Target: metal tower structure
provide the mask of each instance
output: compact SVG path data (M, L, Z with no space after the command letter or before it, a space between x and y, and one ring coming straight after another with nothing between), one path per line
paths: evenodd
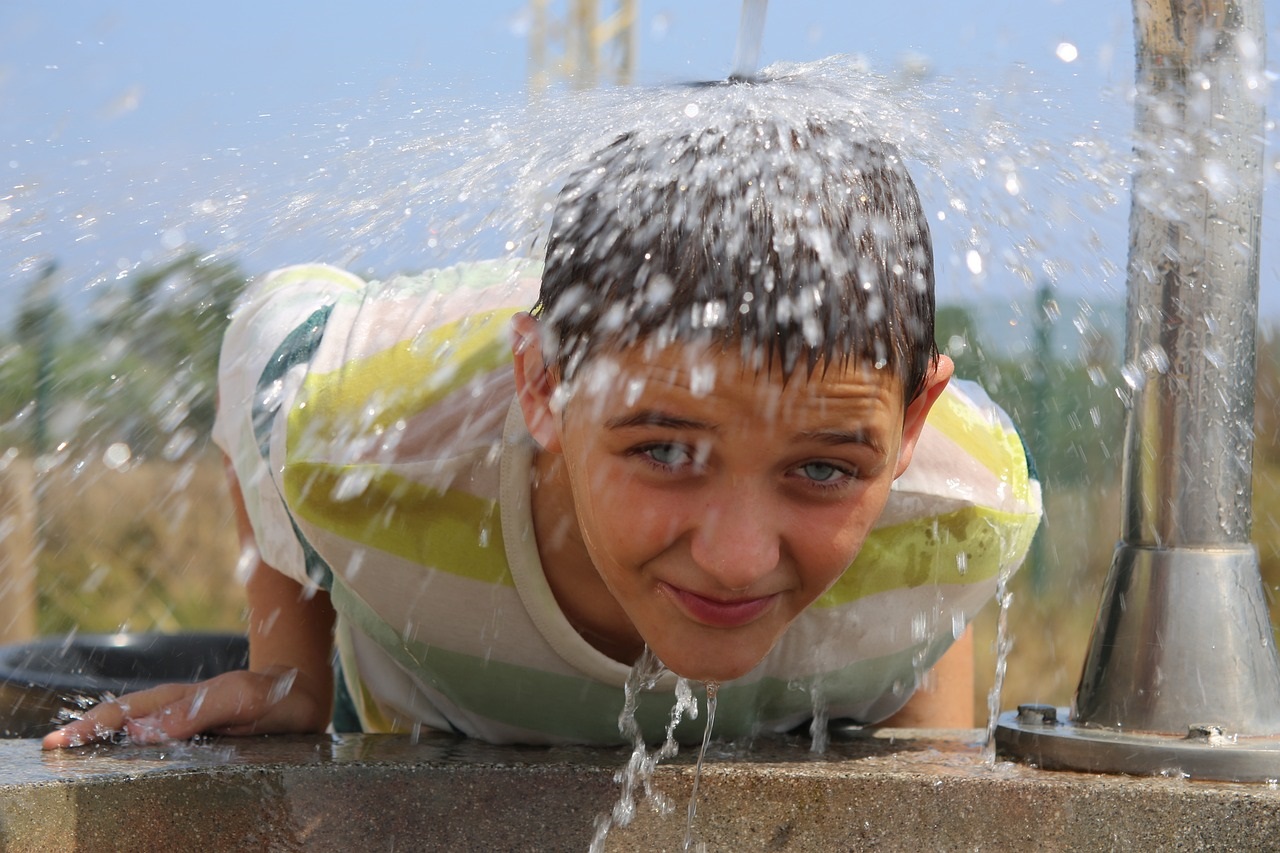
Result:
M557 81L564 81L574 88L585 89L601 85L627 85L633 80L636 53L636 27L638 0L531 0L532 19L530 37L530 91L535 97Z

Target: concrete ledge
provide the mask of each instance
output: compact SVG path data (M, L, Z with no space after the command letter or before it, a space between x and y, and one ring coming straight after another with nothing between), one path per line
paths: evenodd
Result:
M606 813L619 796L613 775L625 762L624 750L504 748L432 734L418 741L390 736L227 739L166 747L106 746L43 754L34 740L0 741L0 849L11 851L126 850L587 850L596 816ZM983 760L976 733L881 731L832 745L825 755L813 756L804 741L767 741L747 747L718 746L703 772L695 834L711 850L1110 850L1114 849L1237 850L1272 846L1280 835L1280 789L1248 785L1052 772ZM695 755L686 748L678 758L659 767L654 782L676 807L665 817L642 805L633 825L610 833L609 850L681 850Z

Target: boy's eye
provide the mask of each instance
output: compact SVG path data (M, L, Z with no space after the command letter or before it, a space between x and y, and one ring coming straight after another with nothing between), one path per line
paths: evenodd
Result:
M663 466L676 467L688 464L692 458L690 449L680 444L661 443L644 446L640 452L655 462Z
M803 476L816 483L825 484L832 484L853 475L850 472L831 463L816 461L807 463L798 469Z

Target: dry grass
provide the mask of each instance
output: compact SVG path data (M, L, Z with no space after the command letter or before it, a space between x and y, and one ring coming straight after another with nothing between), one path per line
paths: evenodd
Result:
M58 466L37 477L40 551L37 557L40 633L129 631L240 630L244 607L243 590L234 578L239 549L220 461L211 454L185 463L148 462L117 471L98 463Z

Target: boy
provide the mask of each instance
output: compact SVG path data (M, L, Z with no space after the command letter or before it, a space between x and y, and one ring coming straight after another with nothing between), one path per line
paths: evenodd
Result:
M251 668L197 684L163 687L104 703L45 740L46 748L78 744L125 729L133 740L326 729L333 714L335 637L339 697L364 731L446 730L499 742L624 743L617 724L626 677L646 646L676 675L720 684L716 734L728 738L790 729L816 716L876 723L899 711L1005 575L1020 563L1039 517L1039 494L1012 426L979 392L947 390L952 366L933 346L933 270L927 223L913 184L897 154L844 121L714 111L709 101L683 119L624 136L597 154L560 192L533 312L534 276L505 264L443 270L426 281L371 285L330 267L295 267L267 277L241 306L225 341L216 439L229 457L249 573ZM649 739L662 737L676 677L668 672L639 704L638 721ZM894 718L921 724L967 724L973 698L961 679L949 713Z

